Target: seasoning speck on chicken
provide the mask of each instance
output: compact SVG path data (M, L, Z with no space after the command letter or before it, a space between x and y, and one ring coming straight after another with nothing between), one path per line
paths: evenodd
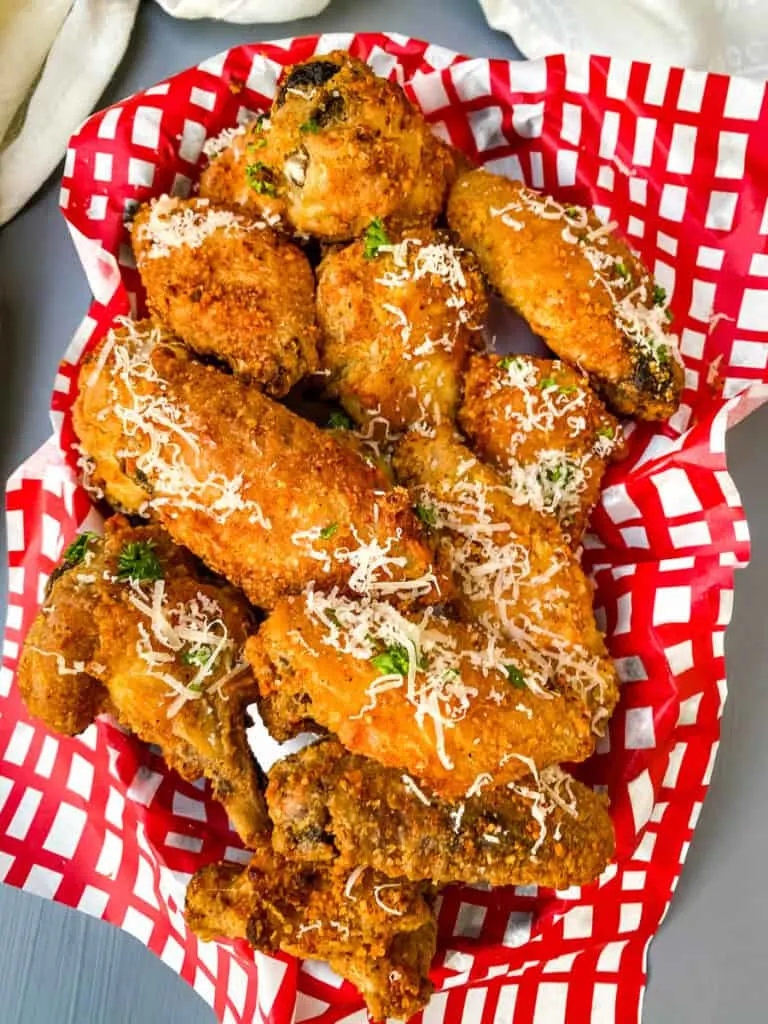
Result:
M510 179L477 169L461 176L452 187L447 212L449 225L464 245L475 253L491 284L529 323L561 359L584 370L615 412L651 420L667 418L677 409L683 384L683 372L675 336L669 330L669 313L666 302L646 268L608 224L603 226L591 210L564 204Z
M146 290L149 309L159 322L197 352L225 361L235 372L277 397L286 394L294 384L317 368L317 358L313 272L302 250L274 232L263 220L252 219L243 212L215 205L205 198L180 199L164 195L141 207L133 222L132 240L138 268Z

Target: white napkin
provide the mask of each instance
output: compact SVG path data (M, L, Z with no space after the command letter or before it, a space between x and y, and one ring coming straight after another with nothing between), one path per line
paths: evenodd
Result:
M326 8L331 0L282 0L277 4L272 0L156 0L166 12L175 17L185 19L212 18L229 22L239 23L284 22L316 15Z
M491 26L510 35L520 50L529 58L572 51L621 57L718 72L768 78L768 0L555 0L479 0Z
M125 50L140 0L0 0L0 226L21 208L48 177L64 154L68 139L94 107Z

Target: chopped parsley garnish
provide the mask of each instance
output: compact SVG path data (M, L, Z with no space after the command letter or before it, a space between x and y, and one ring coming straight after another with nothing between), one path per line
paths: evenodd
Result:
M514 366L516 367L521 365L521 358L515 355L507 355L500 360L499 367L503 370L507 370Z
M78 565L83 561L92 541L98 539L99 534L89 531L84 531L68 546L64 553L63 558L62 571L68 570Z
M334 429L340 429L351 430L354 426L353 420L344 411L335 411L330 414L328 421L328 427Z
M515 664L509 664L504 666L507 674L508 680L513 686L519 689L523 689L527 688L526 680L521 670Z
M383 651L371 657L370 661L382 674L387 675L394 674L404 676L408 674L410 659L407 649L401 644L393 643Z
M617 261L615 264L615 269L617 274L621 277L626 280L631 280L631 273L629 269L623 261Z
M246 165L245 172L247 183L255 192L272 196L276 196L277 192L277 188L273 182L268 179L273 172L262 161L256 161L255 163Z
M162 579L164 574L159 560L154 551L155 544L153 540L130 542L124 545L118 558L117 579L122 582L152 582Z
M334 536L338 529L338 522L333 522L322 528L319 535L321 539L326 540Z
M314 118L310 118L309 120L303 123L300 127L300 131L303 133L314 134L319 132L322 126L318 120Z
M184 652L181 657L184 663L190 666L201 667L209 666L214 650L212 646L208 645L200 645Z
M255 121L255 129L260 132L264 132L264 124L269 118L269 114L259 114Z
M654 305L662 305L665 303L667 296L666 290L661 286L655 283L653 290L652 300Z
M246 147L248 151L254 151L263 148L267 145L267 141L265 137L254 142L249 142Z
M427 526L434 527L437 521L437 514L435 508L425 505L421 503L417 503L414 508L417 517Z
M674 316L671 310L672 309L666 308L665 313L666 319L671 323L674 317Z
M598 436L613 439L615 435L615 432L613 428L609 426L605 427L598 428L597 433Z
M391 244L380 218L375 218L367 228L364 237L364 257L368 260L375 258L378 254L380 247Z
M567 217L575 217L579 215L580 211L578 207L573 205L565 207L564 211Z
M557 381L553 378L548 377L541 380L539 385L540 389L544 390L552 388L558 386Z
M558 391L563 394L567 395L573 393L577 391L577 387L573 385L562 385L558 387Z

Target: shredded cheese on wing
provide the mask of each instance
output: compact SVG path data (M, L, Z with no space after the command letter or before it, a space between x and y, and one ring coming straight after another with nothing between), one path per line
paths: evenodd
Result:
M174 249L181 247L198 248L209 238L218 232L230 235L245 233L261 225L229 210L212 207L209 199L201 198L185 201L168 195L163 195L152 201L148 220L136 230L138 241L148 241L148 248L141 256L151 259L168 257Z

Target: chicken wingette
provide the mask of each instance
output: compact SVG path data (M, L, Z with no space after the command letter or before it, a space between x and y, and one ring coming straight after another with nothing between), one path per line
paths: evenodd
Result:
M155 526L132 527L122 515L106 521L104 537L83 533L68 550L24 643L18 676L20 691L30 713L58 732L76 736L100 713L108 712L145 742L158 745L167 764L191 782L205 775L212 783L214 797L224 805L245 845L252 845L269 827L257 768L248 747L246 709L258 696L252 676L242 658L244 640L253 627L253 616L246 601L229 585L202 572L195 559Z
M677 409L683 384L683 371L674 334L670 333L665 294L627 244L584 207L560 203L515 181L480 169L459 176L452 189L447 208L448 223L463 245L475 253L489 281L507 303L516 309L561 359L585 371L616 413L652 420L668 418Z
M190 929L205 941L220 937L247 940L253 948L269 953L281 951L303 958L327 960L331 967L358 987L374 1020L409 1018L426 1004L433 989L427 975L436 947L436 924L432 908L433 892L427 884L393 880L371 870L343 874L327 864L312 865L285 860L265 845L257 851L246 868L220 862L203 868L194 875L186 892L186 919Z
M389 489L383 477L354 451L324 431L235 378L193 358L186 348L146 320L112 331L84 363L72 419L83 450L93 459L94 475L112 506L130 513L148 513L161 522L176 542L185 545L214 570L242 588L253 604L268 608L283 594L299 591L316 577L326 585L392 587L395 580L422 580L415 588L422 594L432 588L431 562L405 489Z

